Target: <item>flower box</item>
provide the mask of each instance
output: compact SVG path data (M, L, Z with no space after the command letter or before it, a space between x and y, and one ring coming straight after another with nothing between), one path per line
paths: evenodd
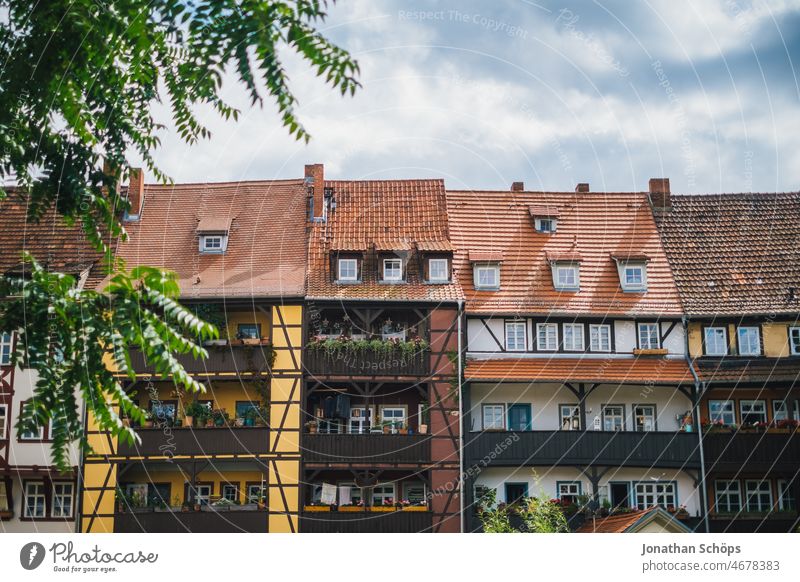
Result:
M331 509L331 507L326 505L307 505L303 507L305 512L329 512Z
M657 349L633 349L633 355L639 356L639 355L643 356L668 355L668 350L664 348L659 348Z
M362 506L340 506L338 509L339 512L362 512L364 511L364 507Z
M371 512L393 512L397 509L393 506L373 506L369 508Z
M404 506L401 511L420 512L426 512L428 511L428 507L424 505L420 505L422 506Z

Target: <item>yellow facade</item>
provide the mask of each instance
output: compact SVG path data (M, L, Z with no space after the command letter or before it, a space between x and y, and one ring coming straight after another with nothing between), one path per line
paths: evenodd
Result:
M790 355L789 328L798 325L793 321L771 321L765 323L757 324L745 323L751 327L757 325L760 329L763 347L763 357L786 357ZM692 357L703 357L703 328L708 324L694 320L688 324L688 340L689 352ZM738 354L737 337L737 326L733 324L726 324L730 354Z

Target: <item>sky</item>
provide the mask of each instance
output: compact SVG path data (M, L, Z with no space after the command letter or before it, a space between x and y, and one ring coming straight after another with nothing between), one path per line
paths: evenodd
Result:
M360 63L362 88L352 97L341 97L288 51L285 55L293 89L300 100L298 115L313 137L308 145L295 141L281 125L273 102L251 109L245 92L230 77L223 86L224 96L244 111L238 122L226 121L203 109L199 115L212 131L212 138L190 147L168 131L155 157L163 170L179 183L301 177L304 163L324 163L326 179L444 178L449 189L507 189L515 180L524 182L527 190L573 190L578 182L589 182L593 191L644 191L650 177L669 177L673 193L798 191L800 182L800 0L680 0L535 2L524 0L444 1L338 0L321 29L329 38L352 53ZM158 120L168 122L165 111Z

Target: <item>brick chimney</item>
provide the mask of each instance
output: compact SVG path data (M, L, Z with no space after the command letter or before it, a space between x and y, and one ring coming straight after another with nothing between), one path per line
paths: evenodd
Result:
M590 192L590 184L588 183L579 183L576 185L575 192L578 193L586 193Z
M670 184L668 178L651 178L649 181L649 197L652 208L657 211L668 211L672 209L671 199Z
M511 191L514 192L520 192L524 191L524 182L518 181L520 182L513 182L511 186Z
M138 221L141 213L144 201L144 175L141 168L131 168L130 172L128 190L128 199L130 206L126 216L126 220L131 221Z
M323 221L325 217L324 184L324 164L310 164L305 166L305 184L309 192L311 200L311 219L314 221Z

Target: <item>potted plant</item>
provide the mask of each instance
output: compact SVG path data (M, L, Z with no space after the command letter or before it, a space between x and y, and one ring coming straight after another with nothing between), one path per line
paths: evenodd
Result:
M398 430L399 434L403 435L407 435L409 434L409 430L407 424L403 423Z
M266 505L267 501L266 496L261 495L258 499L257 503L258 509L262 510L266 509Z
M152 413L148 411L147 410L144 414L144 428L153 428L154 424Z
M216 409L212 411L211 418L214 426L218 427L222 427L228 424L229 416L225 409Z
M244 422L244 426L250 427L255 426L256 420L259 416L259 412L258 408L249 408L245 413Z
M304 511L309 512L328 512L331 510L331 506L326 504L322 504L321 502L312 502L311 504L304 506Z
M393 498L387 498L379 505L374 505L370 507L370 511L375 512L392 512L396 510L395 504Z
M360 498L357 502L339 506L338 509L339 512L360 512L364 510L364 502Z
M310 421L305 424L306 429L307 429L309 434L316 434L317 432L317 428L318 426L316 421Z

